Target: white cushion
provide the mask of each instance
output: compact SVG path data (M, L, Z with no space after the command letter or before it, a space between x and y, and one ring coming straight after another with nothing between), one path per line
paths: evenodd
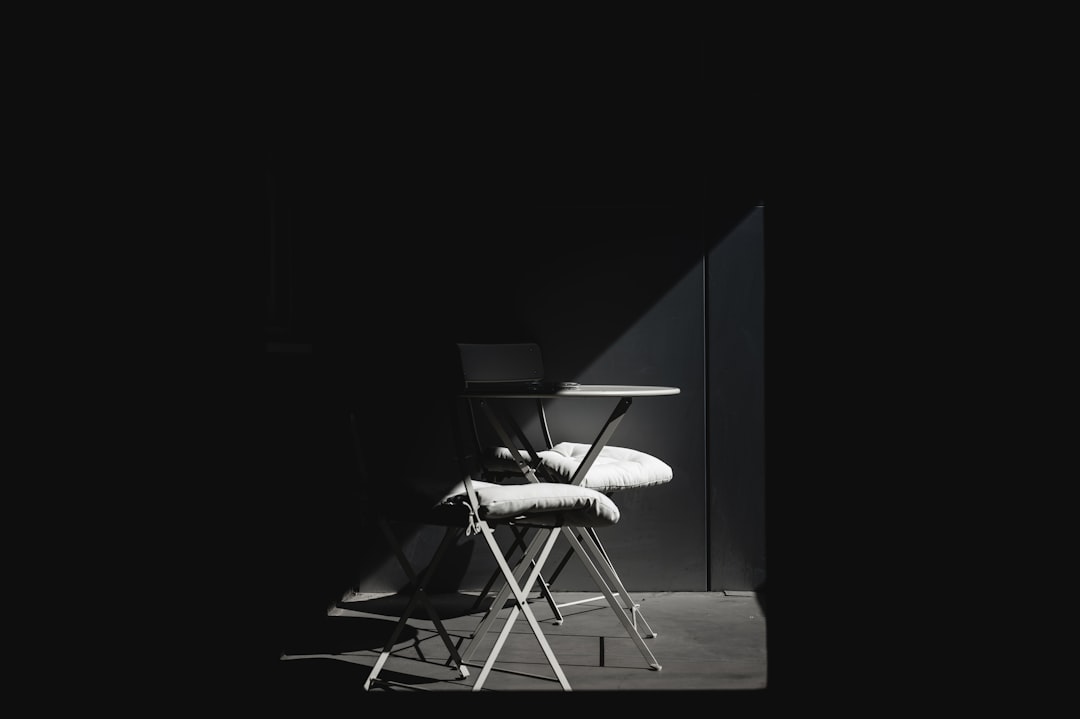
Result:
M479 505L480 517L485 520L503 520L521 518L521 523L548 526L560 524L595 527L611 526L617 523L620 517L619 509L611 499L594 490L572 485L548 483L500 484L473 481ZM464 485L460 482L447 496L443 503L452 505L467 502Z
M608 445L604 447L579 486L590 488L605 493L627 489L658 485L669 482L673 477L673 468L654 456L638 450ZM537 452L542 464L557 473L564 481L569 482L592 445L582 443L560 442L551 449ZM505 446L494 449L494 456L500 460L512 460L512 453Z

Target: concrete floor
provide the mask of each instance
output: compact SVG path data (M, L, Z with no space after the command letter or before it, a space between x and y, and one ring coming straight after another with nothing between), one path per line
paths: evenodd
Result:
M750 593L735 595L719 592L656 592L635 594L642 615L658 636L645 641L662 668L653 671L603 599L564 607L565 622L556 626L552 621L553 614L545 602L537 598L530 604L574 692L707 692L757 693L768 686L765 610L758 598ZM465 680L445 664L449 652L422 611L416 613L380 676L395 683L364 692L362 686L406 601L401 595L358 595L339 602L318 630L288 646L278 664L274 687L282 706L295 701L297 708L312 709L311 702L338 700L353 708L378 699L375 695L438 694L444 702L453 694L477 697L471 689L509 609L503 609L493 631L485 639ZM523 616L516 623L479 695L512 692L564 693ZM471 593L432 596L435 606L453 640L463 644L479 621L481 612L471 612L476 598ZM594 597L586 592L556 592L559 604Z

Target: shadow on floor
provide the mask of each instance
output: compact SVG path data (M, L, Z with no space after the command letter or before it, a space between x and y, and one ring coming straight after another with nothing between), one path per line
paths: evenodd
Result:
M491 604L493 597L488 596L478 601L476 594L452 593L442 593L428 596L441 620L483 613ZM369 598L338 602L336 608L340 609L396 618L405 610L409 601L409 595L403 592L395 594ZM422 603L415 608L412 616L417 619L431 620Z

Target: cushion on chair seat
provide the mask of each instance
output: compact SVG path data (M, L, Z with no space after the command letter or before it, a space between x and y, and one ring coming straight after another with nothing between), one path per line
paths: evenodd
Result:
M652 455L637 450L609 445L604 447L579 486L590 488L605 493L627 489L657 485L669 482L673 476L672 468L664 462ZM560 442L551 449L538 451L542 464L557 473L564 481L569 482L592 445L582 443ZM505 447L494 448L492 454L495 459L502 462L513 462L511 452Z
M620 519L619 509L611 499L597 491L577 486L551 483L500 484L472 481L477 495L481 519L492 521L521 520L517 523L544 526L557 526L563 524L592 527L601 527L615 525ZM437 512L467 507L467 499L463 483L459 483L443 502L432 509Z

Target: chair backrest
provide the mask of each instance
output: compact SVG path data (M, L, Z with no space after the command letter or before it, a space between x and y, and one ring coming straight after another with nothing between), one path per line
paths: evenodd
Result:
M531 383L542 382L545 376L541 350L537 343L457 343L463 380L466 389L480 385ZM543 403L538 397L534 402L535 419L542 434L544 444L540 449L551 448L552 442ZM484 448L491 444L483 440L473 406L469 401L468 413L477 456L483 457L487 454Z
M534 343L515 343L493 344L457 343L463 376L466 386L477 383L501 383L541 381L544 377L544 370L540 346Z

